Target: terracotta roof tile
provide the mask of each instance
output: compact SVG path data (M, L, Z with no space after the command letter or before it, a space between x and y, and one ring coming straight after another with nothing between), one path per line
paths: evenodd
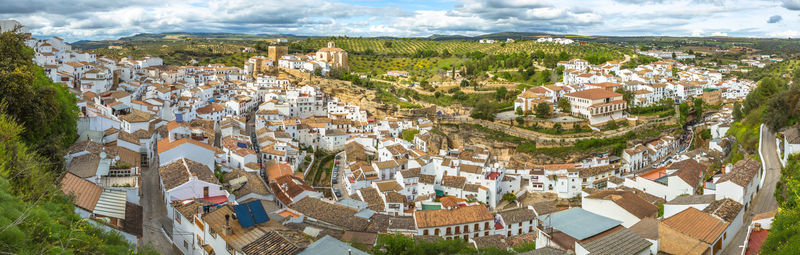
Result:
M94 211L94 209L103 191L103 188L95 184L70 173L67 173L62 179L60 183L61 190L68 195L74 195L74 204L79 207L90 212Z
M565 96L594 100L595 99L601 99L613 97L622 96L621 94L604 89L600 88L594 89L588 89L580 91L567 94Z
M667 226L686 235L702 241L708 244L712 244L725 230L729 224L715 217L701 211L693 207L690 207L664 220L661 223Z
M220 185L219 180L214 175L212 171L206 165L184 158L182 158L159 168L159 173L161 177L161 180L166 190L170 190L181 185L182 184L188 182L192 176L196 177L200 180L214 184Z
M418 227L422 228L456 225L472 223L476 222L494 220L493 216L485 206L481 205L474 205L451 210L445 209L419 211L415 211L414 214Z
M613 202L638 218L641 219L649 217L655 218L658 213L658 207L652 204L630 191L610 190L602 190L586 197L592 199L600 199L613 201Z

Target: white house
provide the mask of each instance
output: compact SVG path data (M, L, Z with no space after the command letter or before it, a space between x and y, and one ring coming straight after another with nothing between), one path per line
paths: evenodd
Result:
M497 222L495 225L495 234L504 235L510 237L516 235L531 234L535 234L537 221L535 213L532 206L524 208L519 208L510 210L502 211L497 214Z
M630 227L637 223L644 218L656 218L658 215L658 207L630 191L614 190L602 190L582 198L582 208L593 213L616 220L621 221L624 227Z
M602 89L589 89L567 94L564 96L570 101L571 107L571 114L589 119L589 123L593 125L621 119L625 117L626 101L622 99L622 94Z
M683 194L694 195L701 183L706 167L693 159L688 159L674 163L669 166L657 169L629 178L625 178L623 185L629 187L641 190L647 193L664 199L668 201L673 199L678 196Z
M186 158L181 158L168 164L163 165L158 169L160 176L160 185L165 195L165 199L167 203L178 200L197 199L203 199L212 202L220 203L228 200L229 194L222 186L214 175L213 170L202 163L197 162Z
M663 217L668 218L678 213L691 207L695 208L699 210L703 210L710 204L716 200L714 194L707 194L705 195L687 195L679 196L674 199L669 201L664 204L664 208Z
M734 164L730 172L723 175L717 180L715 185L716 191L716 199L719 200L729 198L744 205L746 209L755 196L761 182L762 173L761 168L761 163L751 158L746 158L748 159L741 160Z
M787 129L784 133L784 143L783 141L784 146L783 151L784 155L782 160L785 165L790 155L800 153L800 127L796 126Z
M447 240L456 239L462 239L467 240L478 237L491 235L494 231L494 217L485 205L473 205L454 209L423 210L414 212L414 220L417 230L416 236L437 236Z
M164 166L182 158L186 158L205 165L210 169L215 169L215 149L211 146L207 144L199 142L189 138L183 138L178 140L172 141L168 139L162 139L157 142L157 149L159 158L160 166Z

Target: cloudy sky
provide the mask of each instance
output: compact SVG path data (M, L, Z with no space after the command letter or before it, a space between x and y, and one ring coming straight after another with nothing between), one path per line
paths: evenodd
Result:
M112 39L142 33L177 32L226 32L263 34L282 33L305 35L394 36L428 36L434 34L452 34L475 35L505 31L565 33L587 35L645 35L783 37L800 37L800 0L542 0L396 0L392 1L360 0L321 1L315 0L210 0L206 1L196 0L0 0L0 19L15 19L26 25L35 36L61 36L68 41Z

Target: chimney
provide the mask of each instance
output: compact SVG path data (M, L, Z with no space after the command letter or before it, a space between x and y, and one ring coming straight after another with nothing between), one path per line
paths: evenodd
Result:
M755 223L754 226L754 231L757 232L761 231L762 230L761 225L760 223Z
M225 224L224 235L226 235L226 236L231 234L230 220L230 216L231 215L227 214L225 216Z

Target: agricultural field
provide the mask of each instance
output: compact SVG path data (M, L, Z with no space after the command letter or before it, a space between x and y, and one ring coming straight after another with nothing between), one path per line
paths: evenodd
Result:
M522 52L531 53L540 50L548 54L557 54L564 52L576 57L586 57L599 54L611 54L613 58L620 59L624 57L621 49L601 44L590 44L586 46L564 45L549 43L539 43L529 40L523 40L512 43L504 43L482 44L474 41L458 40L441 41L425 40L417 38L389 39L369 38L331 37L327 38L309 38L292 43L291 49L300 52L305 52L325 47L329 41L335 42L336 46L356 55L383 55L396 56L419 57L441 56L446 57L457 55L463 56L471 53L478 52L489 54L506 54Z
M460 62L459 58L452 57L446 58L435 57L427 58L395 57L376 55L353 55L348 58L352 72L371 74L372 76L384 74L386 71L395 70L401 70L408 71L411 75L416 76L430 77L436 74L440 71L449 70L453 64Z

